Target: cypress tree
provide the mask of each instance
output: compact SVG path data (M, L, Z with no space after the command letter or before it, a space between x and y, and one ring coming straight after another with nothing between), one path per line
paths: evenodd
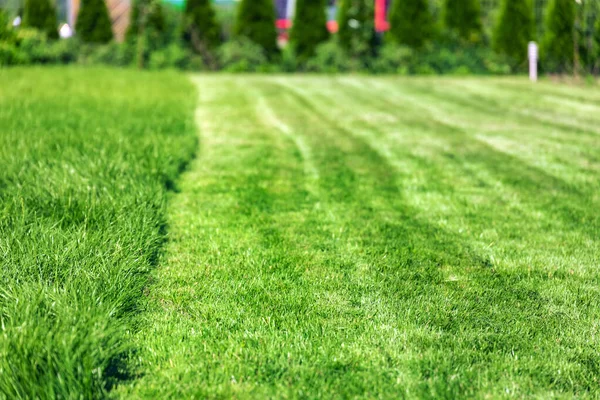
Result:
M103 0L82 0L76 23L76 32L83 42L92 43L107 43L113 39L112 24L106 4Z
M592 46L592 57L596 60L592 66L593 73L598 74L600 71L600 16L596 21L594 25L593 31Z
M390 18L390 28L389 35L392 40L398 44L406 45L413 48L420 48L434 36L434 24L433 17L429 9L428 0L395 0L393 3Z
M277 34L275 26L275 12L273 0L242 0L238 10L237 18L234 30L234 35L240 37L245 37L262 47L269 58L278 53L277 38Z
M299 62L304 62L314 55L317 46L328 39L329 35L326 25L327 21L326 12L326 4L324 0L297 0L296 7L296 13L290 35L290 41L294 49Z
M444 25L448 30L457 34L460 39L470 42L479 42L482 38L483 29L481 15L480 0L445 0L443 13Z
M155 41L162 42L167 29L167 25L161 4L156 1L146 0L136 0L133 4L130 17L130 23L126 33L126 40L131 41L135 41L140 33L140 25L144 22L143 33L148 35L150 40ZM143 14L145 14L145 21L141 20ZM157 43L157 48L163 43Z
M523 66L527 61L527 48L529 41L534 39L535 26L533 9L530 0L504 0L501 6L500 15L494 32L493 41L493 46L495 51L500 54L508 57L513 69Z
M55 7L50 0L26 0L25 3L23 19L23 26L37 29L43 32L51 39L58 39L58 26Z
M374 2L371 0L342 0L339 11L338 23L339 27L337 36L340 46L352 56L363 57L373 55L377 40L374 23Z
M210 0L188 0L185 7L183 24L184 30L184 39L191 47L194 51L202 56L205 62L212 64L214 60L212 52L220 43L220 29L216 20L216 16Z
M6 13L4 9L0 8L0 42L8 42L13 39L12 38L12 31L10 27L8 14Z
M564 72L572 69L574 57L574 34L576 9L574 0L552 0L547 10L545 22L545 32L542 47L541 55L546 69L556 72Z

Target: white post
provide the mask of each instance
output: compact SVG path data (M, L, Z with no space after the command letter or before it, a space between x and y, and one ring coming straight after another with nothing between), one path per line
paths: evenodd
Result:
M286 16L289 21L293 21L292 20L295 14L296 2L295 0L288 0L287 5L287 14Z
M529 42L528 47L529 69L529 77L532 82L536 82L538 78L538 58L539 54L538 49L538 45L534 42Z

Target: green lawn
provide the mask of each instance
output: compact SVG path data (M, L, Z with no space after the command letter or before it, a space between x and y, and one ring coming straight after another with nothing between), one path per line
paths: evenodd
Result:
M377 78L365 77L205 75L186 80L186 76L95 70L92 79L88 70L0 70L0 250L3 254L0 296L0 392L23 395L143 398L405 398L600 397L600 89L545 82L533 86L523 78ZM196 158L175 185L175 176L196 149ZM194 105L198 127L198 150L191 124ZM74 114L57 113L66 101ZM165 209L164 204L167 189L176 189Z

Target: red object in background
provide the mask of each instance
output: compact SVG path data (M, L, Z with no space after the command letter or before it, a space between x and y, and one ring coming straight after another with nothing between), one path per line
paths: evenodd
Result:
M280 19L276 21L276 28L282 30L286 30L291 28L292 24L290 20L286 19ZM336 33L338 30L338 25L337 21L328 21L327 24L327 29L328 29L330 33Z
M337 21L328 21L327 24L327 29L328 29L330 33L336 33L338 30L339 29Z
M381 32L389 30L390 26L389 22L387 20L387 4L386 0L375 0L375 28L377 32Z
M279 29L287 29L291 28L291 21L288 19L278 19L276 22L276 27Z

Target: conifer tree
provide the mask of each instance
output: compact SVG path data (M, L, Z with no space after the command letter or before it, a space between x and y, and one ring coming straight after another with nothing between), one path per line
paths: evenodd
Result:
M51 0L26 0L25 3L23 19L23 26L37 29L43 32L51 39L58 39L58 25L57 21L56 10L54 6L51 2Z
M304 62L314 55L317 46L328 39L329 35L326 25L327 21L326 12L326 4L324 0L297 0L296 7L296 13L290 35L290 41L293 47L299 62Z
M221 34L219 26L216 20L216 15L210 0L187 0L184 12L184 19L183 23L184 29L184 39L196 53L200 54L206 62L210 65L214 63L214 57L212 52L218 47L221 41Z
M535 39L535 23L533 9L531 4L531 0L503 0L500 11L498 22L495 28L493 39L493 46L496 52L500 54L508 57L513 69L517 69L525 65L527 61L527 47L529 42Z
M131 41L135 41L142 32L140 28L143 23L143 34L146 34L151 41L163 41L163 37L166 33L167 25L163 11L163 7L158 1L146 0L136 0L133 4L130 17L130 23L126 33L126 40ZM145 19L142 21L142 16Z
M337 35L340 46L352 56L363 57L373 55L377 41L374 23L374 2L371 0L341 0L338 21L339 30Z
M277 44L277 34L275 26L275 12L274 5L272 0L243 0L239 6L236 23L234 29L234 35L240 37L245 37L262 47L267 55L271 57L279 52Z
M552 0L548 7L545 22L545 32L543 40L541 52L542 60L546 69L555 72L565 72L572 69L574 57L574 42L575 38L574 34L576 10L574 0Z
M112 24L105 1L103 0L82 0L76 23L76 32L83 42L92 43L108 43L113 39Z
M444 25L448 30L457 34L460 39L473 43L479 42L482 38L483 29L481 15L480 0L445 0L443 13Z
M420 48L428 41L433 38L435 30L433 18L429 8L429 4L428 0L395 0L392 5L390 20L390 28L389 35L393 42L415 48Z
M0 8L0 42L9 42L13 37L11 28L9 26L9 19L8 15L5 11L4 9Z

